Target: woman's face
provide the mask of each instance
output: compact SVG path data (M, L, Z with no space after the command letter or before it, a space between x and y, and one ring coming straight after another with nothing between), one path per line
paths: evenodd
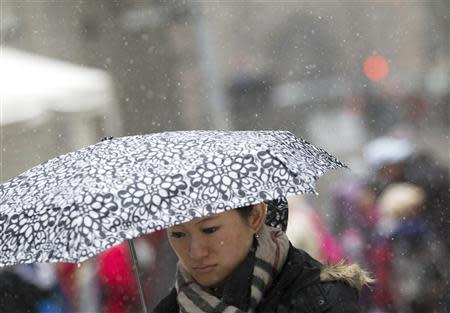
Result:
M262 224L260 220L253 214L249 217L247 223L235 209L227 212L204 218L199 218L183 224L172 227L168 229L168 236L170 244L181 262L183 267L188 271L198 284L207 287L220 287L225 280L244 259L248 253L252 244L253 236ZM260 219L264 220L264 212L257 209L256 205L252 212L257 214L261 212L263 216Z

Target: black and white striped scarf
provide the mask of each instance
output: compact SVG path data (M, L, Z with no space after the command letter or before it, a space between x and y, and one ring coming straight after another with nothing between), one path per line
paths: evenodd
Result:
M278 229L265 225L260 229L253 270L252 283L250 287L249 309L244 313L254 312L256 308L261 300L265 290L269 287L276 276L280 271L286 260L289 248L289 242L285 233ZM209 313L213 312L234 313L243 313L245 312L236 307L226 303L196 283L179 262L177 269L176 281L177 299L181 313Z

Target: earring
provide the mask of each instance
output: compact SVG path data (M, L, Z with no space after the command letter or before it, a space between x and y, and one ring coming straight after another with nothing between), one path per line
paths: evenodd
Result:
M257 240L260 239L260 235L259 232L258 232L254 234L256 240L257 238Z

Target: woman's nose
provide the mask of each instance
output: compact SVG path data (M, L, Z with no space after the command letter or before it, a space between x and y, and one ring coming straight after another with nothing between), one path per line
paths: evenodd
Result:
M189 251L189 256L194 260L199 260L207 256L208 254L208 249L206 244L201 240L192 239L190 244Z

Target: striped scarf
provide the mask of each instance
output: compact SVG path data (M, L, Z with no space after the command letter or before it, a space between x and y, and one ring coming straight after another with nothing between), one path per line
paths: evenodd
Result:
M289 242L287 236L279 229L264 225L261 229L259 234L258 243L255 255L255 259L252 282L250 292L249 313L254 312L263 296L264 292L271 284L273 280L280 271L286 260L289 248ZM236 307L223 302L220 298L218 298L196 283L179 262L177 269L176 281L177 299L181 313L210 313L214 312L233 313L246 313Z

